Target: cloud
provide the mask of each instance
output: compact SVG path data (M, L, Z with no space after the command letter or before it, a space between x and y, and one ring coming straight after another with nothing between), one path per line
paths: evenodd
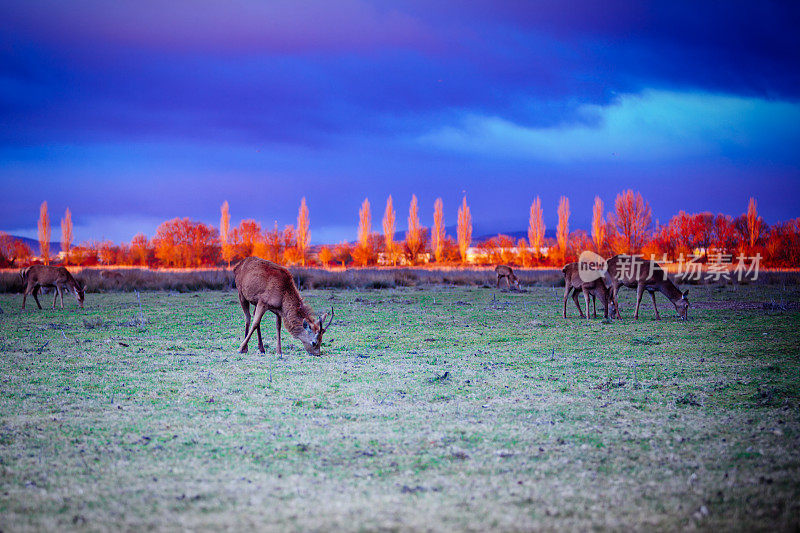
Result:
M798 163L796 147L800 141L800 104L716 94L648 90L638 95L622 95L612 106L582 105L576 113L586 120L568 126L541 128L524 127L499 117L467 114L461 127L444 127L419 137L416 142L433 149L442 149L493 157L509 157L534 160L559 161L592 160L640 162L671 161L705 156L743 158L758 156Z

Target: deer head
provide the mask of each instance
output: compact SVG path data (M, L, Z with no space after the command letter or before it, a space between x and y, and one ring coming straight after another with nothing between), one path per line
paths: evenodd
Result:
M77 283L73 288L77 302L82 309L84 307L85 293L85 287Z
M312 320L303 319L303 334L299 338L310 355L320 356L321 352L322 336L329 327L332 322L334 315L333 307L330 313L330 317L326 325L325 320L328 316L328 312L324 313L316 322Z
M681 320L686 320L688 317L688 309L690 306L688 299L688 289L682 293L681 298L673 302L675 306L679 316Z

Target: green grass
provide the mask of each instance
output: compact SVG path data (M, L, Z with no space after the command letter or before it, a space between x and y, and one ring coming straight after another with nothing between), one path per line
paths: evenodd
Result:
M311 357L284 332L284 359L274 355L274 321L266 316L263 327L268 353L235 354L245 325L234 292L142 293L140 310L135 294L88 294L87 309L37 310L20 311L21 295L0 294L0 480L0 530L221 528L290 530L685 529L794 529L800 515L800 291L797 286L691 287L690 321L680 322L668 301L659 296L663 320L656 322L647 298L639 322L632 320L632 291L622 293L624 321L580 320L571 301L566 320L561 317L561 289L536 287L525 293L504 293L482 288L413 288L373 291L305 291L306 300L319 312L333 305L337 313L319 358ZM753 302L783 302L787 310L764 310Z

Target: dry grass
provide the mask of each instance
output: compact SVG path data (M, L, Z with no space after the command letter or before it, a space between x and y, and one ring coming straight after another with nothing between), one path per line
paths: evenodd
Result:
M439 285L489 288L496 286L496 276L492 268L365 268L329 269L292 267L291 270L300 289L386 289L402 287L431 286ZM233 272L226 269L191 269L157 270L134 268L101 269L97 268L70 268L76 278L85 284L89 293L127 291L160 291L189 292L207 290L227 290L233 286ZM514 269L523 285L527 287L548 286L563 286L563 275L559 269ZM782 285L800 285L800 273L792 271L762 271L755 284ZM13 293L22 291L22 284L17 270L0 270L0 292ZM119 276L103 276L104 272L119 273ZM691 284L710 284L705 281ZM734 283L722 281L729 285Z
M640 321L579 320L573 307L567 320L560 317L560 289L536 286L525 293L505 293L473 287L422 286L376 291L308 290L305 297L318 310L334 305L337 313L320 358L308 357L296 342L285 342L286 356L234 353L244 325L234 292L161 293L89 295L86 309L18 311L19 296L0 293L0 349L0 530L129 529L404 530L793 530L800 515L800 314L793 305L784 310L735 306L736 302L800 302L797 286L694 287L695 300L720 304L690 311L691 321L677 322L671 309L656 323L647 307ZM623 314L630 316L633 291L622 292ZM274 347L273 325L263 326L268 347Z
M494 286L497 280L492 269L414 269L408 268L386 269L371 268L339 269L291 268L299 288L379 289L425 285ZM204 290L226 290L234 284L232 271L224 269L155 270L134 268L116 269L76 268L71 270L78 280L87 287L88 292L143 291L158 290L184 292ZM561 271L549 270L526 270L518 271L522 282L529 285L551 285L563 281ZM2 270L0 274L0 292L22 292L22 283L17 270ZM103 276L103 272L119 273L119 277Z

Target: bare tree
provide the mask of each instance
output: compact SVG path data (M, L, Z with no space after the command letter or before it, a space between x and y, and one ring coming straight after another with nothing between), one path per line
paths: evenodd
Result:
M458 211L457 232L458 245L462 263L466 263L467 259L467 251L471 243L472 235L472 219L470 209L467 204L466 197L464 196Z
M394 238L396 215L393 206L393 200L390 194L387 200L385 212L382 223L383 227L386 253L391 257L392 263L394 266L396 263L396 258Z
M73 235L73 227L71 213L70 209L68 207L65 212L65 216L61 220L61 231L62 235L61 244L61 248L65 255L65 263L69 264L69 256Z
M361 263L365 266L368 264L370 255L370 243L369 241L371 229L371 217L370 204L368 198L365 198L359 212L359 218L358 239L359 243L356 251Z
M602 251L605 242L606 232L606 222L603 216L604 205L599 196L596 195L593 208L592 231L592 237L595 247L598 252Z
M749 243L751 249L754 248L758 240L759 235L760 235L762 219L758 216L757 209L757 202L754 197L750 197L747 213L747 224Z
M301 265L305 267L306 259L306 254L310 238L309 229L310 225L309 210L307 206L305 197L302 197L297 220L297 230L296 235L297 245L297 249L300 256Z
M443 202L441 198L437 198L434 205L434 215L433 230L431 236L433 250L435 259L437 263L441 262L443 258L444 252L445 230L443 216Z
M646 240L648 231L651 225L652 213L650 206L643 198L639 192L634 193L630 188L617 195L615 202L615 210L614 223L618 234L627 253L638 253Z
M40 214L38 224L38 238L40 246L41 256L44 263L48 265L50 261L50 246L51 229L47 203L45 200L40 207Z
M230 263L233 256L233 248L229 242L230 222L229 206L227 201L224 201L221 207L220 232L220 237L221 249L223 260L227 262L229 268L230 267Z
M421 250L421 228L418 216L418 203L416 195L412 195L412 199L409 206L408 225L406 235L405 243L409 253L411 264L416 263L418 254Z
M530 209L530 213L528 233L528 241L536 256L538 257L543 244L545 231L546 227L543 220L543 216L540 198L537 196L532 203Z
M557 240L559 248L566 257L566 255L569 233L569 222L570 212L569 199L562 195L559 200L558 213Z

